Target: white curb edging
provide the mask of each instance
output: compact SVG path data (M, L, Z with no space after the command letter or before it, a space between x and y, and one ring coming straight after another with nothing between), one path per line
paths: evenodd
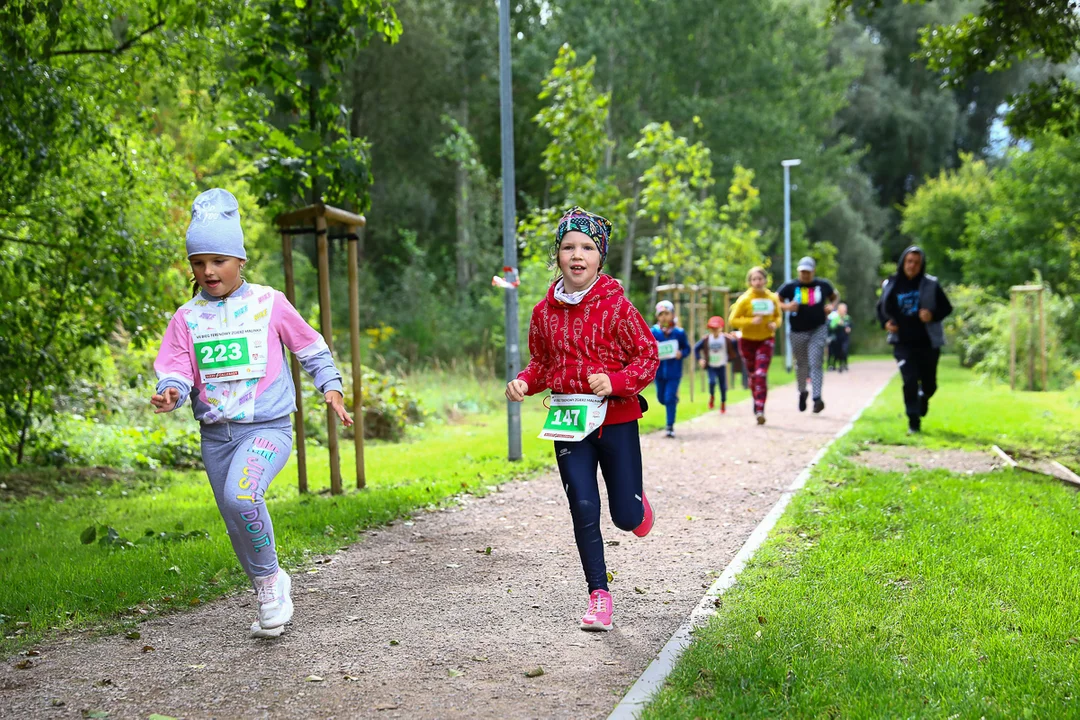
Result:
M796 492L806 484L812 470L824 456L834 442L849 432L865 410L871 406L892 380L891 374L886 381L856 413L847 424L816 453L753 531L742 547L715 582L709 588L690 616L676 631L654 659L610 714L607 720L634 720L671 673L675 663L691 642L694 629L704 624L716 611L715 600L736 583L737 576L766 539Z

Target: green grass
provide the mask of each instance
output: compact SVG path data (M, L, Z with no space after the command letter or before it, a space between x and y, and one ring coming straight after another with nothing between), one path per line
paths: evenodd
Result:
M717 616L701 631L643 717L648 718L958 717L1051 718L1080 716L1080 573L1080 494L1058 481L1018 471L963 476L942 470L900 473L873 471L846 459L870 442L987 448L992 442L1042 454L1064 446L1075 459L1080 415L1074 394L1012 394L1005 387L985 385L947 358L923 436L910 440L905 436L898 377L844 439L829 452L733 588L722 597Z
M925 422L924 433L913 440L907 437L898 377L877 403L862 416L856 437L887 444L918 444L930 447L970 447L985 448L996 444L1007 450L1041 456L1048 455L1073 461L1080 460L1080 387L1064 392L1035 393L1010 391L1007 385L987 380L959 367L955 356L946 356L942 360L939 376L940 389L930 402L931 412Z
M24 499L0 501L0 575L8 581L0 584L0 655L7 655L58 630L92 627L111 632L161 611L203 603L247 583L234 557L203 472L138 472L95 479L95 473L41 470L0 476L9 493L16 491ZM490 487L552 466L551 442L536 439L545 411L540 398L531 398L522 406L523 461L507 462L506 422L501 382L448 375L419 385L423 398L435 408L458 407L459 416L410 431L402 444L370 443L365 447L368 489L329 496L329 463L325 448L308 448L309 495L297 494L295 455L267 493L282 564L289 569L304 568L308 555L330 552L357 539L362 530L444 502L462 492L485 494ZM90 525L107 525L133 541L146 531L173 531L179 522L185 531L206 530L210 538L142 545L122 550L80 543L80 533ZM707 392L697 392L693 403L684 384L678 418L684 420L707 411ZM663 412L651 388L645 392L652 406L641 423L643 433L663 427ZM351 442L343 442L341 464L344 487L356 486ZM774 366L773 383L785 382L790 377ZM466 408L486 406L497 411L468 414ZM747 396L741 387L729 396L731 403Z

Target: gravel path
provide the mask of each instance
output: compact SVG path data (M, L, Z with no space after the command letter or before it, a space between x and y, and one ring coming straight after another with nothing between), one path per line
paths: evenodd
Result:
M460 506L369 532L364 541L334 555L312 573L294 575L295 621L280 639L252 641L245 630L255 614L254 596L248 592L184 613L141 624L141 639L68 637L43 648L29 670L14 669L15 658L0 667L0 717L77 718L86 710L108 711L108 718L145 718L154 713L181 718L604 718L687 615L797 473L895 371L890 361L856 363L848 375L827 374L823 414L797 413L795 389L789 385L770 392L767 426L755 427L749 401L678 426L676 441L654 434L643 438L646 486L657 517L654 531L644 540L617 530L605 518L604 533L616 612L613 632L590 634L576 628L587 598L565 498L555 473L506 486L484 498L466 498ZM525 677L540 666L543 676Z

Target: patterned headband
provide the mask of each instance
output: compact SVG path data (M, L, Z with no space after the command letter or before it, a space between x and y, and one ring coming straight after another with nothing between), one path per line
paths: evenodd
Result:
M601 256L600 264L603 265L608 251L609 240L613 225L605 218L575 206L566 212L560 220L556 234L555 245L557 250L567 232L572 231L578 231L590 237L596 244Z

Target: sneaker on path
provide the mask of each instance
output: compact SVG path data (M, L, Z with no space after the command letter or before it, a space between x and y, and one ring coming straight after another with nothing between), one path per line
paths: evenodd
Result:
M612 598L609 592L598 588L590 594L588 610L582 618L580 624L580 629L592 631L608 631L612 629L612 623L613 607Z
M804 391L799 394L799 411L802 412L807 409L807 400L809 396L809 391Z
M763 425L767 422L765 416L763 412L755 413L756 417L756 421L758 425Z
M824 409L825 405L821 398L815 398L813 406L813 413L818 414Z
M254 582L259 602L258 618L260 626L264 631L280 627L291 620L293 613L293 604L291 598L291 578L284 570L279 569L275 575L257 578Z
M665 437L670 438L674 438L675 434L672 426L668 426L666 429L665 433Z
M654 516L651 506L643 490L642 495L642 501L644 508L644 516L640 525L632 531L637 537L645 537L651 530L653 526Z
M257 619L250 625L250 637L255 638L275 638L281 636L285 629L284 625L275 628L263 629L258 619Z
M721 405L720 410L721 414L726 414L726 402L721 401Z
M708 404L708 409L712 410L715 406L715 398L714 396L710 396L709 405Z

